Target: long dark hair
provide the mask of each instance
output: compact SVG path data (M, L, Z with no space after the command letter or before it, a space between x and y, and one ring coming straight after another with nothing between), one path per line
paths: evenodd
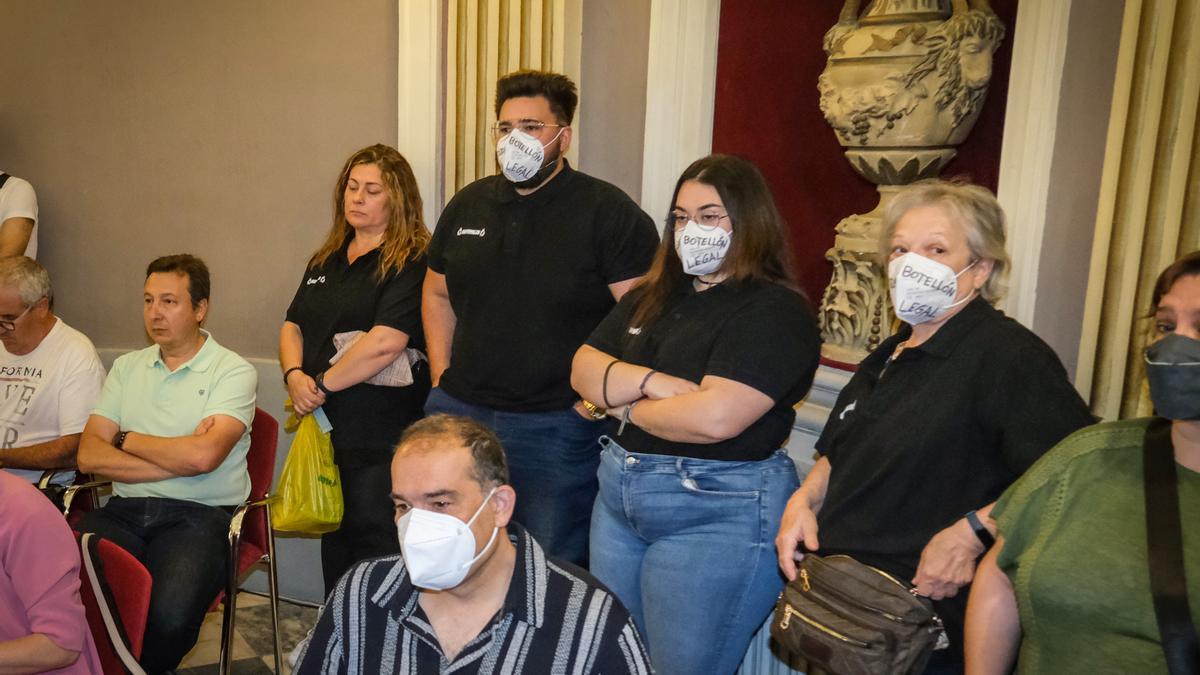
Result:
M389 200L390 216L381 248L377 278L381 280L392 270L400 270L412 258L425 251L432 238L423 220L422 202L415 176L407 160L394 148L379 143L355 152L344 164L334 190L334 221L325 241L309 260L309 269L319 268L333 255L339 251L347 239L353 238L353 230L346 220L344 211L345 191L353 167L365 164L373 164L379 167Z
M764 178L755 165L739 157L720 154L713 154L693 162L678 178L670 204L673 210L682 184L694 180L714 188L720 196L733 228L731 247L719 270L733 281L755 279L783 285L798 291L793 271L791 247L786 227ZM685 283L690 283L692 277L683 273L682 264L674 245L674 226L669 214L665 220L661 241L650 270L636 288L631 326L644 326L658 318L662 313L670 296Z

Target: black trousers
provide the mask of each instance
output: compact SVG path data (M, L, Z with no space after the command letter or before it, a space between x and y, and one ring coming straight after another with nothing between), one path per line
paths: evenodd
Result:
M92 532L119 545L144 564L152 577L152 587L141 664L148 674L172 671L195 644L207 609L225 585L228 553L228 532L232 509L210 506L191 501L161 498L130 498L114 497L102 508L88 512L75 528L81 532Z
M336 531L322 535L321 542L322 569L326 597L331 592L342 575L355 563L365 559L399 553L400 551L391 498L390 460L378 463L362 464L349 463L339 467L343 493L344 511L341 527Z

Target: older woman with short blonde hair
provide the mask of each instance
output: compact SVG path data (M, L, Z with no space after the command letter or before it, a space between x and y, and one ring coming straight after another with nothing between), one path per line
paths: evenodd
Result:
M795 561L806 552L846 554L904 580L910 580L918 594L930 597L946 626L952 647L934 654L928 672L959 672L963 669L962 627L966 595L978 559L986 550L996 529L988 514L995 499L1043 453L1066 435L1092 420L1055 353L1033 333L992 306L1002 295L1009 262L1004 246L1005 215L990 190L973 185L931 179L903 189L885 210L881 252L885 259L893 308L902 326L865 359L840 394L816 447L821 457L786 508L776 542L779 564L788 578L795 578Z

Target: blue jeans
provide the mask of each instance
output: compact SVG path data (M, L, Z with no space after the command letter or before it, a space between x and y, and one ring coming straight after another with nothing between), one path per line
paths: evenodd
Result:
M496 433L505 449L512 485L518 495L513 518L527 529L549 555L586 568L588 559L588 530L597 489L596 475L600 449L597 442L604 428L604 422L585 419L571 408L559 411L524 413L505 412L467 403L453 397L439 388L433 388L424 409L427 415L442 413L469 417L486 425Z
M598 495L591 524L591 572L625 604L643 633L656 671L661 675L707 673L727 675L736 671L754 634L770 612L784 582L777 565L773 541L787 500L799 484L796 467L783 449L758 462L730 462L628 452L606 436L599 441L602 447Z
M88 512L75 528L81 532L92 532L121 546L145 565L153 580L141 665L149 673L160 673L174 669L195 644L207 609L225 585L228 554L228 533L232 510L185 500L158 498L130 498L114 497L102 508Z

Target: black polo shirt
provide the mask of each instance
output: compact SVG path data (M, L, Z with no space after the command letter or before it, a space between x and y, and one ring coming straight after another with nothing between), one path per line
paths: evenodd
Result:
M921 551L932 536L972 510L992 502L1041 455L1074 430L1094 422L1091 414L1069 381L1064 368L1052 350L1028 329L977 298L952 317L922 346L906 349L887 366L895 347L912 334L908 324L868 356L840 394L816 447L833 466L825 499L818 516L821 553L845 552L908 581L915 573Z
M359 256L352 264L347 262L348 242L319 268L306 270L286 314L286 320L299 325L303 336L303 370L311 376L329 368L329 360L336 352L332 337L337 333L359 330L365 332L377 325L398 329L409 336L409 347L425 349L420 313L421 289L425 268L423 255L410 260L398 271L391 271L380 281L377 276L379 248ZM387 387L361 383L329 395L323 408L333 425L332 440L339 463L373 463L390 460L391 450L405 427L419 417L428 389L428 367L422 364L414 368L414 384L408 387Z
M671 297L661 317L646 327L630 327L636 291L626 295L586 342L608 355L697 383L707 375L723 377L751 387L770 397L776 405L735 438L711 444L683 443L660 439L631 424L617 437L617 421L612 419L610 432L627 451L715 460L754 461L765 459L787 442L795 416L794 405L807 394L819 362L820 336L808 305L798 293L776 284L759 281L727 282L698 293L689 282Z
M472 183L455 195L441 216L428 254L429 269L444 274L456 320L450 365L439 382L447 393L463 401L499 410L528 412L564 409L578 399L568 383L573 354L615 303L607 284L638 277L647 271L659 241L652 220L617 187L564 166L558 175L534 193L521 197L503 176L491 176Z

